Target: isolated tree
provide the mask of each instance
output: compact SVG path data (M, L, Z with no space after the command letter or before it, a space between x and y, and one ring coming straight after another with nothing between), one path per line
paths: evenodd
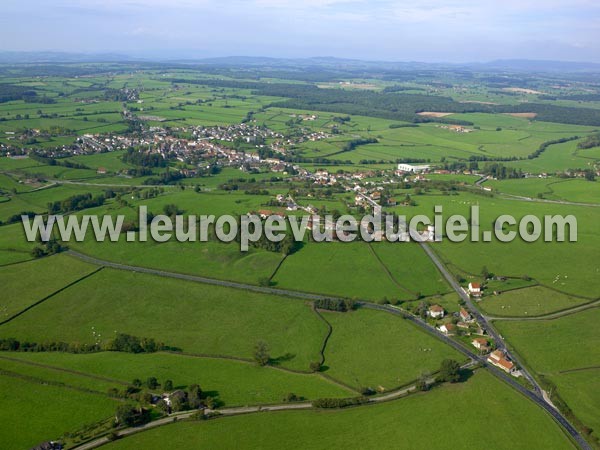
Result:
M486 280L487 280L489 276L490 275L488 270L486 266L483 266L483 267L481 271L481 275L485 281Z
M452 383L460 381L460 364L456 360L450 359L443 360L440 368L440 372L438 376L438 381L445 382L450 382Z
M155 389L160 386L156 377L149 377L146 382L146 386L150 389Z
M269 348L266 342L261 340L257 342L255 346L254 357L255 360L259 365L264 366L268 364L270 360Z
M320 371L322 366L320 362L316 361L314 361L310 363L309 367L312 372L318 372Z
M163 387L165 391L169 391L173 390L173 384L172 380L165 380Z
M116 423L120 425L131 426L135 423L136 417L136 412L134 408L131 404L122 404L118 406L115 415L115 419Z

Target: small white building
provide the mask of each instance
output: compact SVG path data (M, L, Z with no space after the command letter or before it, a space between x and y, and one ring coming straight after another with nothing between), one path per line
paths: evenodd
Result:
M474 282L470 282L468 286L469 294L470 294L477 297L481 295L481 285L478 283Z
M428 315L433 318L436 319L443 318L445 314L445 312L443 308L439 305L433 305L429 307L428 311Z
M443 324L437 328L446 335L452 335L456 331L456 327L455 325L451 323L446 323L448 324Z
M429 165L414 165L401 163L397 165L397 170L400 172L420 173L429 171L430 167Z

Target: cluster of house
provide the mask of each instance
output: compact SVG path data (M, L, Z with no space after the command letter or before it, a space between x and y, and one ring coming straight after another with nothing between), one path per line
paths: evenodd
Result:
M458 322L454 323L450 322L441 324L437 328L444 334L449 336L455 334L459 329L466 333L470 334L472 330L476 334L484 335L484 331L479 327L471 315L465 308L461 308L458 314ZM445 317L446 313L442 306L435 304L429 307L427 312L428 316L434 319L441 319Z
M465 127L460 125L439 125L438 128L445 129L459 133L470 133L476 130L473 130L475 129Z
M488 339L484 335L484 330L479 327L472 316L465 308L461 308L458 314L459 320L456 324L452 323L443 323L437 327L439 331L448 336L456 334L457 329L461 329L468 333L474 330L474 334L481 335L472 339L471 344L482 354L488 354L487 361L491 364L510 374L517 375L517 370L515 364L509 360L503 351L499 350L495 350L490 353L491 347ZM442 306L435 304L429 307L427 312L428 316L434 319L444 319L446 312Z

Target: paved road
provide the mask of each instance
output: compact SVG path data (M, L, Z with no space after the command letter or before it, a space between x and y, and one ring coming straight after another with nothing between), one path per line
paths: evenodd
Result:
M268 287L258 286L247 284L198 276L178 273L155 269L116 263L92 257L70 249L67 254L89 263L101 266L122 270L155 275L214 285L239 289L256 292L310 300L331 299L335 299L338 297L327 296L291 290Z
M531 391L522 386L514 377L507 375L488 363L485 357L477 355L456 341L445 335L419 318L399 308L389 305L382 305L365 302L358 302L361 307L382 311L401 316L443 341L463 354L471 360L468 364L476 361L487 367L492 373L529 398L552 415L555 419L572 437L582 449L592 450L590 446L562 414L549 403L545 401L542 390L519 362L515 360L522 368L522 373L533 380L532 385L536 387L535 391ZM89 263L112 268L140 273L146 273L161 276L264 293L310 300L329 298L334 299L339 297L324 296L282 289L264 287L197 276L188 275L165 271L115 263L94 258L69 249L68 254ZM451 275L426 243L420 243L425 251L458 294L465 300L470 311L479 321L492 337L497 338L497 347L505 348L504 342L501 338L474 306L470 298ZM309 403L299 403L257 407L236 408L228 410L218 410L222 414L226 411L228 415L263 411L272 411L288 409L299 409L311 407ZM169 423L173 417L168 417L151 423L143 427L124 430L122 435L132 434L143 429L151 428ZM97 447L108 442L107 438L100 438L77 449L89 449ZM188 417L191 413L187 416L180 414L181 418ZM395 396L402 396L404 392Z
M497 348L509 353L505 343L502 337L489 322L485 316L483 316L475 306L470 297L464 290L456 280L454 276L450 274L444 265L430 247L425 243L419 243L426 253L451 286L465 302L467 308L471 314L477 321L487 332L494 340ZM542 390L535 379L529 373L514 355L509 355L521 368L521 372L526 379L531 383L537 393L541 395Z
M492 373L506 382L536 403L552 415L555 420L565 429L578 444L582 449L592 449L581 435L552 403L546 393L541 388L537 382L519 361L515 356L509 353L510 358L518 364L523 375L534 387L534 392L527 389L511 376L504 373L499 370L491 370ZM495 340L497 348L506 350L506 345L503 339L483 315L478 310L473 303L470 298L455 279L449 272L430 247L425 243L420 243L427 254L449 283L453 288L465 302L470 312L486 330L491 337ZM492 367L485 361L486 366Z

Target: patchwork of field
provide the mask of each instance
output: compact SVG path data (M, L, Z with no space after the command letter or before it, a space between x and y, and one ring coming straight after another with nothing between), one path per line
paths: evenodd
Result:
M482 229L489 230L498 215L574 215L577 220L578 242L444 242L430 245L461 284L481 280L484 272L509 279L488 281L478 308L495 320L496 328L536 376L571 409L580 429L596 440L600 426L598 314L600 230L600 182L562 177L567 169L594 169L600 164L600 147L578 148L597 127L552 122L558 111L539 106L568 106L581 115L571 123L590 123L599 102L543 99L545 93L560 95L546 80L497 88L470 80L458 88L453 77L444 82L357 78L314 82L322 90L362 95L448 96L412 112L360 107L360 103L345 103L349 112L323 112L296 97L263 96L259 87L287 83L288 90L314 81L259 76L255 71L222 73L183 67L121 70L117 64L100 73L75 78L52 75L40 77L3 76L3 82L38 90L40 104L14 100L0 103L0 145L49 149L70 145L83 134L130 133L138 126L165 128L183 139L203 134L190 128L247 124L281 132L285 155L270 152L295 167L282 172L226 165L227 158L170 158L168 168L139 166L123 161L124 150L57 158L45 165L40 158L0 157L0 338L33 343L107 344L118 332L157 340L174 350L139 354L102 351L87 353L0 351L1 448L29 448L45 440L67 437L67 448L93 435L94 424L111 421L121 400L112 395L136 379L172 380L177 390L197 383L223 407L282 403L292 393L305 400L355 397L368 388L384 393L436 373L445 358L465 362L463 355L431 334L397 316L360 307L347 313L315 310L312 301L161 276L95 266L66 253L38 258L44 244L26 241L18 217L23 213L46 214L53 203L81 194L99 195L110 189L116 193L99 206L63 214L122 214L135 229L137 207L144 205L152 215L174 208L185 215L241 215L262 209L285 212L285 204L275 205L276 195L291 195L299 205L342 214L358 214L362 209L354 204L354 182L410 203L385 209L398 215L433 217L434 205L442 205L444 218L480 206ZM393 402L341 410L284 411L172 424L111 443L106 448L341 448L444 448L449 445L470 448L573 448L559 426L538 407L482 368L462 382L447 384ZM118 242L95 242L90 235L82 242L68 242L69 248L102 260L177 273L364 301L397 303L409 311L424 302L441 305L454 322L463 303L417 244L316 243L307 238L292 254L258 245L240 253L238 242L127 242L124 232ZM296 175L302 169L367 173L362 180L329 187ZM428 182L391 176L398 161L453 169L451 174L427 174ZM540 176L486 181L487 193L473 185L492 162ZM200 165L216 173L148 188L168 172ZM264 147L219 137L216 143L251 152L267 151L276 138L268 138ZM267 343L270 364L262 368L255 360L255 345L261 340ZM449 111L504 111L490 106L520 106L512 113L458 113ZM574 140L547 146L541 154L534 154L544 143L569 138ZM432 109L435 103L453 105L454 109ZM522 102L529 102L541 112L528 112ZM313 103L337 111L337 103ZM132 177L130 170L143 170L144 176ZM158 148L150 139L141 147Z
M166 445L180 447L213 447L250 449L259 447L264 449L297 448L328 448L353 447L359 441L362 448L417 448L424 445L430 448L447 448L447 442L430 433L423 433L422 426L435 416L437 427L451 429L460 436L461 446L467 448L478 447L483 441L489 449L530 448L572 448L572 444L555 425L552 419L527 400L487 373L478 371L468 382L445 386L425 395L417 395L393 402L338 411L293 411L244 415L200 422L182 422L135 435L110 444L108 449L160 449Z
M186 355L165 353L143 354L127 354L115 352L105 352L89 354L49 353L5 353L0 353L0 367L4 370L37 377L50 382L60 383L106 393L110 387L124 387L136 379L145 380L154 375L161 383L167 380L172 380L176 388L185 388L192 384L199 384L212 398L217 398L223 406L238 406L259 404L280 403L288 393L292 392L307 399L313 399L325 397L346 397L355 393L316 374L300 374L271 367L261 367L247 362L223 359L195 357Z
M409 218L417 214L432 216L434 205L443 204L443 216L447 218L454 214L460 214L469 219L471 206L479 206L481 231L487 230L493 232L493 223L500 215L511 214L518 222L522 217L532 214L541 219L546 215L576 216L577 224L577 242L554 242L550 244L541 239L530 244L518 238L508 244L497 241L485 242L471 242L469 238L462 242L452 242L447 239L433 247L438 254L457 271L478 276L485 265L494 274L519 278L525 275L534 279L541 284L565 293L578 295L591 299L597 298L600 286L597 275L600 267L595 263L598 259L593 256L600 247L600 231L597 226L598 212L596 208L590 207L532 202L524 202L516 200L488 197L466 193L446 198L430 195L416 197L418 205L410 208L396 207L391 209L401 214L406 214ZM509 229L518 231L516 226Z
M512 346L522 357L528 366L556 385L556 392L569 406L578 418L587 426L594 430L598 430L600 426L600 398L598 394L598 367L600 367L600 338L594 325L600 320L600 309L594 308L551 320L513 321L496 321L495 325ZM593 436L598 436L596 431Z
M0 279L2 279L2 300L0 300L0 322L9 318L47 297L68 285L92 273L97 267L73 259L62 254L38 260L21 263L0 268ZM25 283L24 280L33 280Z
M327 330L325 325L304 302L226 288L109 269L104 269L96 274L59 293L16 319L2 326L2 335L30 341L53 341L76 342L92 344L99 338L104 343L118 332L143 337L152 337L168 345L181 348L185 352L252 359L254 345L261 339L268 343L275 363L287 367L307 371L310 361L319 361L319 352Z

